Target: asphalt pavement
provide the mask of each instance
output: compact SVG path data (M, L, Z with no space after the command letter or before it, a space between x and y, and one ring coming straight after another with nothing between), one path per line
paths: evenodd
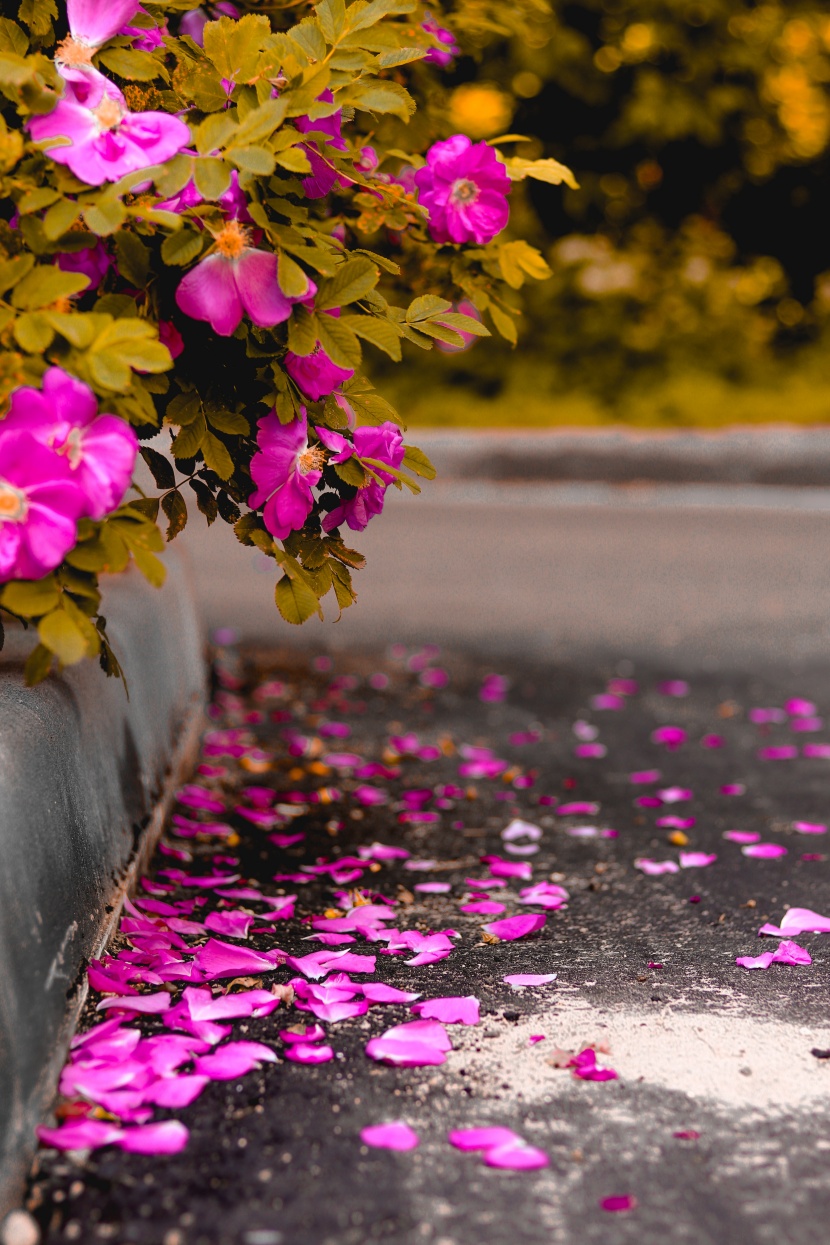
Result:
M757 931L795 905L830 915L826 828L828 759L814 745L830 738L821 717L830 710L830 675L826 663L790 663L784 651L749 674L664 658L640 659L619 646L613 658L595 654L589 662L510 658L483 661L460 652L398 650L336 656L332 670L313 669L296 649L255 653L246 688L276 677L284 685L276 700L228 702L219 726L235 725L274 758L266 773L238 767L206 781L232 808L245 784L341 791L292 821L305 840L282 849L232 811L243 883L274 890L271 875L379 842L399 845L430 867L412 872L401 860L383 861L357 885L397 902L395 924L422 931L452 929L460 935L450 957L418 968L381 955L377 978L425 997L475 995L482 1008L478 1026L449 1025L454 1049L441 1067L391 1068L366 1058L366 1039L412 1017L399 1005L325 1025L336 1059L314 1067L279 1061L237 1080L212 1083L192 1106L171 1114L191 1129L187 1149L164 1159L107 1149L71 1154L42 1151L27 1202L49 1245L109 1240L146 1245L545 1245L665 1245L813 1245L823 1240L830 1206L830 1058L826 934L799 935L813 963L750 972L734 961L778 946ZM482 935L482 917L459 910L490 853L532 865L533 880L565 886L571 897L533 937L497 942ZM538 1171L496 1171L447 1144L448 1129L507 1125L549 1158ZM320 878L299 888L297 918L253 943L305 954L308 919L345 900ZM377 808L359 803L356 779L320 761L333 746L401 771L372 779L391 799ZM396 1154L362 1144L362 1128L401 1118L421 1137L416 1150ZM276 1032L309 1016L282 1008L267 1019L246 1021L234 1034L282 1049ZM401 816L404 792L459 785L431 820ZM501 833L516 816L539 826L538 853L512 857ZM493 777L470 777L462 745L488 747L510 766ZM589 1046L617 1080L580 1080L562 1063ZM390 761L390 737L413 731L436 752ZM558 974L547 986L514 991L502 978L515 973ZM786 850L772 859L747 856L733 831ZM309 741L304 757L286 756L286 721ZM486 893L517 913L519 881ZM643 858L674 862L675 870L652 877L634 863ZM217 847L171 836L167 845L210 856ZM331 720L347 724L351 734L326 743L319 731ZM674 751L653 734L667 726L686 732ZM621 706L604 709L593 698L612 686ZM684 850L717 857L677 869ZM626 1198L627 1211L603 1209L608 1198ZM417 890L422 881L450 883L434 892ZM752 708L778 711L754 723Z

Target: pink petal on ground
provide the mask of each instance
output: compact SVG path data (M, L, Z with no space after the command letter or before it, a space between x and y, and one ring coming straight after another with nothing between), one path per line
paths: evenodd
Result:
M808 717L813 716L818 712L817 707L814 702L801 698L791 698L785 704L784 708L787 713L794 717Z
M318 1045L309 1043L299 1042L291 1045L284 1051L285 1059L302 1064L321 1064L331 1061L334 1057L334 1050L328 1045L324 1044Z
M419 1144L419 1137L403 1120L393 1122L365 1127L360 1134L363 1143L372 1147L404 1152L416 1148Z
M755 858L769 859L781 857L788 854L788 849L782 845L770 843L758 843L744 846L741 850L744 855Z
M557 979L557 973L550 974L512 974L504 976L502 980L509 985L514 991L527 987L534 987L548 984Z
M192 1074L182 1074L163 1077L145 1090L143 1094L144 1101L160 1107L171 1109L181 1109L190 1105L198 1097L209 1082L209 1077Z
M530 1045L534 1045L542 1041L546 1040L546 1035L530 1035L528 1040L529 1040Z
M582 801L576 801L560 805L557 809L556 816L595 816L600 810L600 804L596 802Z
M226 1043L211 1054L197 1057L193 1062L197 1074L206 1076L213 1080L233 1080L246 1074L264 1062L277 1062L277 1056L271 1048L260 1043L249 1041L240 1041Z
M805 744L802 749L802 755L807 758L830 759L830 744L826 743L813 743L809 744Z
M675 726L665 726L657 728L653 731L650 738L652 742L666 746L670 750L675 750L682 746L687 740L687 732L682 728Z
M674 1138L684 1140L695 1140L699 1139L701 1134L696 1130L690 1129L676 1131L672 1134Z
M179 1153L187 1144L189 1137L189 1131L185 1125L177 1120L168 1120L126 1129L117 1143L121 1149L131 1153L154 1155L173 1154Z
M451 1041L443 1025L435 1021L419 1020L404 1023L389 1030L379 1037L371 1039L366 1046L366 1054L374 1060L397 1066L412 1067L444 1064L447 1051L452 1049Z
M362 988L365 999L370 1003L381 1004L408 1004L420 997L418 992L408 992L388 985L384 983L363 983Z
M499 915L506 910L506 905L490 900L482 900L459 905L459 911L469 914L478 915Z
M623 698L612 693L601 693L590 698L590 705L592 709L599 710L619 710L624 708L626 703Z
M682 818L675 815L669 815L655 819L655 825L658 827L685 830L693 828L696 823L695 817L688 817Z
M519 819L513 819L501 833L501 838L506 842L511 842L517 839L526 838L537 841L543 837L543 831L538 825Z
M603 1082L617 1079L618 1075L614 1070L600 1068L596 1062L596 1054L593 1048L589 1047L584 1049L571 1059L567 1066L571 1068L573 1076L582 1080L599 1081Z
M327 1002L310 1001L306 1006L318 1019L328 1022L333 1023L365 1014L368 1010L369 1003L364 999L357 1000L338 1000Z
M204 924L206 929L223 936L243 939L247 938L253 919L250 915L238 912L219 911L210 913L206 916Z
M317 1043L323 1040L325 1036L325 1031L319 1023L305 1026L301 1029L280 1030L279 1036L283 1042L289 1045L300 1043L308 1044Z
M487 864L492 875L499 878L519 878L523 880L528 880L532 879L533 868L532 864L528 862L507 861L498 856L492 855L481 856L482 863Z
M738 783L729 783L721 786L719 790L721 794L731 796L740 796L745 794L746 788L744 784Z
M493 1149L497 1147L519 1144L523 1141L514 1131L506 1127L498 1126L485 1127L451 1130L448 1134L448 1142L457 1149L467 1152Z
M252 949L228 944L212 938L196 952L195 963L209 980L224 977L233 977L273 971L281 961L273 953L263 954Z
M473 996L463 997L441 997L416 1003L410 1008L411 1012L425 1019L437 1020L445 1024L477 1025L480 1020L479 1000Z
M717 854L713 853L697 852L680 852L680 864L681 868L705 867L714 863L717 859Z
M798 748L794 745L784 745L780 746L768 746L757 749L757 759L764 761L769 761L795 759L798 755ZM813 746L811 745L805 745L805 748Z
M400 859L404 860L409 858L410 853L404 849L376 843L367 846L365 845L358 848L358 856L365 860L371 859L381 861L385 860Z
M604 744L598 743L583 743L575 746L573 750L573 755L578 758L586 759L597 758L604 758L607 754L607 748Z
M632 1210L636 1208L638 1204L636 1197L627 1193L626 1195L615 1195L604 1198L600 1200L599 1205L604 1211L614 1213Z
M664 803L669 804L688 801L693 799L694 794L691 789L675 786L658 790L657 795L661 798Z
M736 958L736 965L748 970L768 969L773 961L773 952L765 952L756 957L746 956Z
M486 1149L483 1155L483 1164L489 1167L508 1170L535 1170L549 1166L549 1158L545 1153L521 1140Z
M660 769L652 769L648 770L632 772L629 776L629 782L633 784L650 784L659 781L662 776Z
M101 1011L114 1008L145 1014L158 1014L167 1010L171 1004L171 997L165 990L153 994L122 996L108 996L97 1005L96 1010Z
M793 821L793 829L797 832L803 834L820 835L826 833L828 828L826 824L801 821Z
M123 1136L123 1130L116 1125L95 1119L78 1119L68 1121L58 1128L37 1127L36 1133L41 1144L61 1150L72 1150L91 1149L116 1142Z
M485 924L482 928L489 934L503 941L510 941L536 933L543 928L546 922L546 916L542 914L524 914Z
M700 742L702 747L709 749L718 749L726 746L726 741L724 737L718 734L707 734L702 737Z
M787 933L796 934L804 932L817 932L826 933L830 932L830 918L825 917L811 910L799 908L790 908L783 916L780 924L781 930Z
M742 844L748 844L757 843L760 839L760 834L756 832L750 832L735 830L730 830L723 833L723 838L730 841Z
M669 860L657 862L649 858L636 858L633 866L649 876L658 876L662 874L679 872L679 865Z
M435 866L437 862L434 860L425 860L409 859L405 861L403 868L409 871L413 871L424 872L432 870Z
M439 882L428 882L416 884L413 888L415 892L430 894L444 894L450 892L452 888L451 884L447 882Z

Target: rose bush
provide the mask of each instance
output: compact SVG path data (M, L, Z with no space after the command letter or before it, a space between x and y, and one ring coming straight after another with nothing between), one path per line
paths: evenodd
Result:
M315 6L266 0L198 6L194 0L76 0L22 0L16 20L0 17L0 175L4 208L0 218L0 585L0 610L36 626L40 642L28 662L27 679L34 683L52 668L97 655L108 674L120 671L100 613L100 577L135 565L154 585L163 582L161 518L172 541L187 524L189 499L211 525L218 517L276 562L276 607L291 624L310 619L330 592L341 611L356 599L350 574L364 559L344 542L341 527L360 532L383 509L385 493L435 475L424 454L404 443L401 419L364 374L363 348L401 360L403 347L458 349L493 329L515 342L520 284L549 272L539 253L507 231L512 183L532 176L554 184L573 180L564 165L505 156L515 136L482 143L452 132L436 103L435 78L450 69L468 34L499 29L497 1L462 0L449 15L409 0L324 0ZM158 488L148 494L133 472L140 453Z

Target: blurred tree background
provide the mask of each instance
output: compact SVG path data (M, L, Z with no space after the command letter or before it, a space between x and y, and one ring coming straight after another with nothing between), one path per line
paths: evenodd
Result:
M510 148L518 156L558 158L574 168L578 190L536 182L514 187L512 209L522 232L543 252L553 271L552 278L527 290L518 352L486 340L454 358L417 359L418 387L413 399L411 376L400 379L403 403L414 423L594 423L616 418L642 424L715 424L779 419L830 420L830 10L825 3L749 3L737 0L523 0L516 4L463 0L436 19L463 31L479 50L448 68L431 102L447 133L462 131L479 140L514 132L529 139Z

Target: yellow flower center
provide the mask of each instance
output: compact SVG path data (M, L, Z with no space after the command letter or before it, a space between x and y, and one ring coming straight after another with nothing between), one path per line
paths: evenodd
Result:
M216 236L215 241L217 249L220 253L229 258L236 258L243 252L248 243L248 233L237 220L230 220Z
M58 46L56 50L56 60L68 66L80 66L91 64L93 53L95 49L80 42L71 36L67 36Z
M69 433L62 448L62 452L66 453L71 469L74 470L81 464L83 454L81 430L78 428L73 428Z
M300 473L304 475L316 470L321 470L325 463L325 452L319 447L308 447L303 453L299 455L297 462Z
M23 522L27 516L28 508L28 501L25 494L6 481L0 479L0 522Z
M123 116L123 111L120 102L110 96L105 96L94 112L98 127L101 132L110 131L119 125Z
M451 189L450 198L454 204L462 205L466 205L475 201L478 196L478 187L475 182L469 179L460 178L454 182Z

